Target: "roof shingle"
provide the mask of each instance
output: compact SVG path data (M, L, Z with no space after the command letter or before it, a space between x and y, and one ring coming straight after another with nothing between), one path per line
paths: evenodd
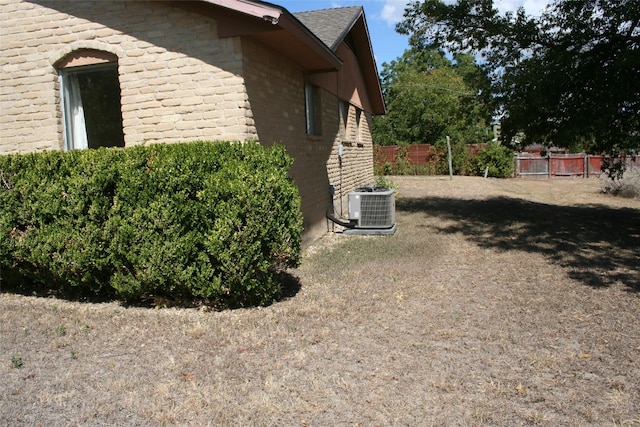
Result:
M363 8L359 6L336 8L294 13L293 14L298 20L312 32L327 46L334 51L350 30L356 21L363 12Z

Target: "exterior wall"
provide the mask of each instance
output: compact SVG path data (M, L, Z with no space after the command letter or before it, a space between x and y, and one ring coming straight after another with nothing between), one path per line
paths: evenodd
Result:
M348 114L346 123L341 123L341 135L339 141L343 145L344 149L341 163L338 154L338 149L336 145L327 163L327 168L331 183L335 186L334 205L337 213L344 217L348 217L348 193L359 187L374 184L373 161L373 144L371 134L372 115L361 110L358 122L357 117L358 107L348 104Z
M58 76L55 64L68 54L79 49L96 49L116 54L118 62L125 144L132 145L148 142L173 142L202 139L213 140L242 140L255 138L255 129L250 126L249 107L243 79L241 42L238 38L218 39L214 20L160 3L130 2L27 1L4 0L0 38L0 55L3 72L0 76L0 119L2 126L0 153L24 152L63 148L63 135Z
M342 68L339 72L319 73L313 74L308 77L310 81L328 91L337 95L340 99L349 101L353 105L363 110L371 112L373 109L367 93L366 87L357 57L353 51L343 42L338 48L336 54L343 62Z
M305 224L304 243L310 243L334 226L325 217L334 205L338 211L347 204L347 192L373 181L373 156L370 132L371 115L362 111L358 136L356 136L356 109L360 109L361 97L343 97L349 103L349 118L345 123L339 109L338 85L346 93L357 94L359 88L344 86L351 79L337 73L306 74L302 68L290 60L247 38L218 39L215 19L157 2L90 2L43 0L1 0L3 9L0 28L0 62L3 71L0 75L0 154L64 148L59 80L56 65L69 54L81 49L96 49L117 55L125 142L127 146L150 142L179 142L193 140L240 140L257 139L263 144L283 143L294 160L291 174L300 190ZM306 132L304 82L318 83L318 79L327 82L320 94L322 137L308 136ZM342 161L338 157L338 144L345 146ZM336 188L334 200L330 197L329 184Z
M52 37L56 29L64 24L55 22L52 16L54 12L35 5L11 0L2 5L0 29L0 95L0 154L14 152L26 152L61 148L59 136L62 132L58 93L58 78L49 59L50 55L45 40Z
M286 58L266 50L260 45L249 40L243 40L244 73L248 96L258 140L265 145L280 143L285 144L288 154L295 158L291 173L302 195L302 208L305 219L305 244L315 240L333 227L326 217L326 213L332 209L332 202L338 211L342 202L346 207L348 191L373 182L373 155L370 129L371 115L362 111L360 122L359 136L356 135L356 107L349 104L349 119L344 123L340 113L338 96L326 90L320 90L322 136L310 136L306 134L304 83L315 80L306 75L301 68ZM338 155L338 144L344 144L344 153L341 166ZM328 189L331 183L336 189L333 202ZM324 79L336 81L337 73L329 73Z
M288 59L274 52L267 51L260 45L249 40L243 40L245 82L258 139L261 144L266 145L280 143L286 146L287 151L294 159L291 174L301 194L305 228L304 243L309 243L328 231L326 213L331 205L326 163L332 152L337 133L337 99L323 91L320 96L323 107L321 113L322 137L314 137L306 135L305 100L304 86L305 82L304 70Z
M346 121L341 117L336 117L338 133L335 137L334 145L326 163L329 181L335 188L333 206L337 213L344 217L348 217L348 193L359 187L373 184L374 180L373 157L373 147L371 133L372 115L366 111L372 110L356 54L344 42L337 48L337 54L343 61L342 71L331 73L321 73L310 75L309 80L321 87L329 94L334 94L335 103L347 101L347 117ZM338 144L343 144L344 150L342 160L338 155ZM325 114L340 113L336 105L331 112ZM331 229L335 228L331 223Z

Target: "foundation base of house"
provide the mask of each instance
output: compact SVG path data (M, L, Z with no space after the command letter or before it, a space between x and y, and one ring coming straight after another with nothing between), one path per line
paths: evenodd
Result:
M345 229L342 234L351 235L392 235L396 233L397 227L397 222L390 228L381 229L371 228L361 228Z

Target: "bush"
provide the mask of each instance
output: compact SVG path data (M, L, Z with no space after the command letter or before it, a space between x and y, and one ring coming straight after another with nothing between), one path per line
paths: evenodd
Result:
M418 163L414 163L410 160L409 153L410 145L404 145L396 146L393 163L388 161L383 147L374 144L374 175L448 175L449 171L448 162L448 154L446 144L441 143L437 145L419 144L427 147L428 151L427 153L422 152L421 156L425 158L418 159ZM460 143L454 143L452 146L452 163L453 173L457 175L476 175L478 150L476 144L472 145Z
M512 150L495 142L490 142L487 147L481 150L476 160L477 169L476 171L478 175L483 175L488 167L488 172L487 176L491 177L502 178L512 177L514 170L514 154Z
M626 169L621 177L609 177L606 173L601 175L601 187L603 192L627 198L640 198L640 168Z
M89 293L133 301L149 295L177 298L205 298L230 306L265 305L278 298L281 288L278 274L283 268L296 266L299 261L302 221L298 191L288 176L291 159L280 146L266 148L254 143L240 144L197 142L191 143L63 152L57 151L0 157L0 267L10 281L84 294Z
M396 194L398 190L398 186L392 181L388 179L383 176L376 176L374 184L374 187L376 188L393 189Z
M454 175L472 175L475 169L475 161L476 155L468 149L467 144L459 142L458 143L452 142L451 145L452 171ZM437 144L437 154L433 156L436 160L436 170L438 175L449 175L449 168L448 149L446 144Z

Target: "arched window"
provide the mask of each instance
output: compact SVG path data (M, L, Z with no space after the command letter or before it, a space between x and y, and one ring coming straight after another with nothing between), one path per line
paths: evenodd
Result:
M120 87L118 77L117 57L111 53L95 50L80 50L69 54L56 65L59 71L64 129L65 148L68 150L104 147L124 146L124 138L122 122Z

